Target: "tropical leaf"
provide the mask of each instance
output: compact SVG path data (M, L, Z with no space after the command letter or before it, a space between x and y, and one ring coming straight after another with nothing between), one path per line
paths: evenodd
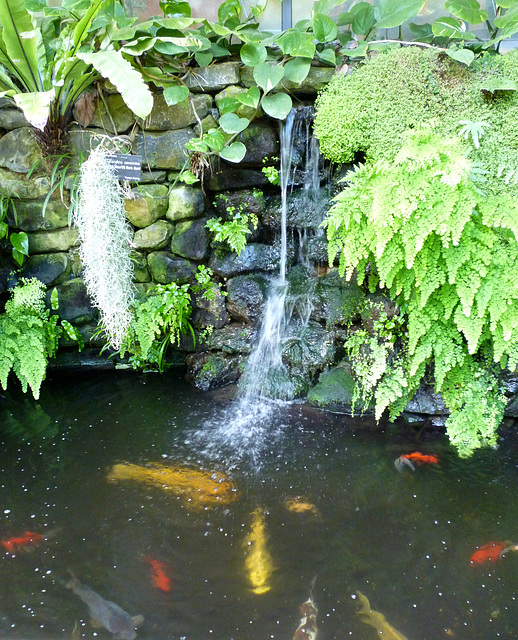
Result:
M505 14L495 18L494 23L495 26L502 30L502 36L507 37L512 35L518 31L518 2L508 9Z
M244 157L246 153L246 148L244 144L240 142L235 142L230 145L223 148L220 152L220 156L224 159L231 162L235 163L239 163Z
M354 6L351 11L354 12L354 16L351 26L354 32L357 34L366 36L371 31L375 24L374 11L373 7L370 4L362 2ZM355 7L359 7L362 5L360 9L355 12L354 11Z
M311 66L311 59L299 57L287 62L284 66L284 77L288 80L296 84L299 84L304 81L308 74Z
M99 12L105 0L94 0L84 14L75 27L73 33L73 46L70 52L70 56L74 56L77 51L88 34L88 31L95 17Z
M267 93L277 86L283 77L284 75L284 69L282 66L264 62L254 68L253 75L255 81L258 86L262 88L265 93Z
M377 28L391 28L400 26L405 22L417 16L425 4L424 0L381 0L374 9L374 16Z
M183 85L173 85L165 88L163 93L165 101L168 106L172 106L180 103L185 101L189 96L189 89Z
M240 56L243 63L247 66L254 67L262 63L266 60L267 56L267 52L266 47L260 44L252 43L247 43L243 45L240 51Z
M317 0L314 5L312 11L313 17L316 13L327 14L330 12L332 8L341 4L342 4L342 0Z
M437 37L441 37L459 39L464 39L468 40L475 39L476 35L465 30L464 25L460 23L458 19L451 17L441 17L432 23L432 28L433 34Z
M493 93L496 91L514 91L518 90L518 86L517 82L509 78L499 77L493 77L484 81L480 86L481 90L487 91Z
M485 22L488 18L488 14L486 10L481 10L478 0L446 0L445 7L453 16L470 24L475 25Z
M445 52L451 58L468 66L474 61L475 55L470 49L457 49L459 50L451 49L446 49Z
M238 102L247 106L251 107L255 109L258 105L260 100L260 90L258 87L252 86L246 92L235 95Z
M92 53L78 52L77 57L94 67L102 76L110 80L118 90L127 106L140 118L144 118L148 116L153 106L153 99L152 94L140 75L127 60L123 58L120 52L113 50L107 50Z
M25 117L31 125L40 130L44 128L49 116L49 106L55 96L55 89L49 91L43 92L17 93L13 97L17 105L23 112Z
M314 13L313 22L313 30L315 38L321 42L330 42L337 38L337 27L335 22L329 17L321 13Z
M0 0L0 23L2 27L0 45L1 52L10 62L9 70L19 78L27 91L34 92L43 91L44 87L40 74L38 64L38 41L36 32L30 15L26 9L24 3L19 0Z
M261 105L265 112L272 117L280 120L284 120L290 112L292 108L292 101L289 95L284 93L277 93L264 96Z
M250 121L246 118L241 118L234 113L226 113L220 117L219 122L220 127L227 133L232 134L239 133L248 127Z
M300 31L290 30L280 36L277 41L284 55L299 56L312 59L314 56L316 48L314 41L314 35L311 33L305 33Z

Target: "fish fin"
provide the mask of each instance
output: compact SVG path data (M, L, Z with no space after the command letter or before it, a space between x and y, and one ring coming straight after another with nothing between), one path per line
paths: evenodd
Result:
M407 466L413 471L415 471L415 466L412 461L407 458L403 456L400 456L402 457L397 458L394 463L398 471L403 471L404 467Z
M141 625L142 625L145 619L143 615L139 614L137 615L132 617L132 622L135 628Z

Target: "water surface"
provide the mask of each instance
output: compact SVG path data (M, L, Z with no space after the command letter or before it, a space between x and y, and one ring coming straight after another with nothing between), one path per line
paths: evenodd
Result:
M499 449L481 452L468 461L459 460L442 435L388 424L377 430L372 422L314 411L297 404L260 407L234 421L232 413L212 395L193 391L177 373L163 376L110 373L47 380L38 403L12 390L0 399L1 451L0 540L32 531L50 536L24 553L9 554L0 547L0 636L11 639L112 638L108 631L91 628L86 606L65 585L72 572L83 582L130 613L146 616L137 638L153 640L242 640L291 639L300 621L299 605L308 598L314 580L313 597L318 610L319 640L375 640L376 632L357 618L355 594L358 590L409 640L518 638L518 552L494 563L472 566L469 559L476 547L490 540L518 540L518 455L516 440L504 432ZM172 491L133 481L107 482L112 465L125 462L144 466L155 463L226 473L239 490L237 499L227 504L199 506ZM254 593L245 559L254 512L264 514L266 548L272 563L265 593ZM438 455L441 463L398 473L393 459L414 450ZM167 564L172 577L172 591L164 594L153 585L147 555ZM286 508L293 497L315 507L299 514Z

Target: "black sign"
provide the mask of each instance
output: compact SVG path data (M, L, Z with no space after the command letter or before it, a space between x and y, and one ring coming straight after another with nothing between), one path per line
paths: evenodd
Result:
M122 154L106 154L106 160L113 169L116 177L122 180L139 181L141 177L142 156L138 155Z

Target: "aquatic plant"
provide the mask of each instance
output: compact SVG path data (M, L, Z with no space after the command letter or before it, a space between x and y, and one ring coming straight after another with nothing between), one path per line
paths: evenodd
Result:
M430 366L434 376L436 391L441 392L450 411L446 426L451 441L465 457L481 445L495 445L497 428L502 418L505 401L499 382L499 372L503 366L514 370L518 364L518 291L513 276L518 265L518 228L512 216L498 216L486 207L486 198L472 179L473 165L460 138L440 135L431 128L424 126L405 134L403 146L393 160L382 159L370 164L360 165L344 178L348 186L339 194L326 222L331 263L339 253L339 272L349 280L356 271L361 282L367 276L371 291L378 287L387 290L407 317L408 329L404 348L396 362L379 376L375 394L377 419L388 406L393 418L404 408L409 388L415 388Z
M100 146L91 152L87 160L82 164L78 194L78 201L74 213L74 220L78 228L81 242L80 255L83 266L83 277L93 304L99 309L102 323L110 346L119 350L132 318L131 308L134 300L134 288L132 283L133 265L131 254L133 231L126 219L124 200L126 193L116 177L106 158L107 150Z
M34 398L38 399L42 382L45 378L48 360L56 354L58 346L58 340L64 331L82 347L82 339L78 332L68 322L62 321L60 326L58 316L45 307L46 286L36 278L21 279L20 283L11 290L11 299L6 302L4 314L0 315L0 383L5 390L7 386L9 373L13 372L20 382L24 394L30 386ZM58 305L54 296L53 309Z

